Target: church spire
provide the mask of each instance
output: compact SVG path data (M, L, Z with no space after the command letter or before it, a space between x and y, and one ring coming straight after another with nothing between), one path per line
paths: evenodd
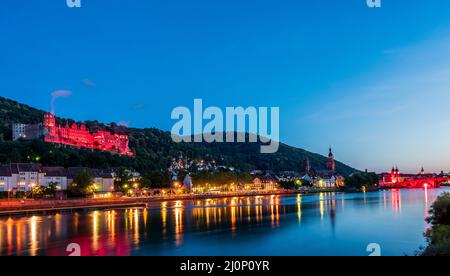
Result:
M336 167L334 157L331 146L329 148L329 152L327 164L327 169L333 171L333 173L336 169Z
M305 173L309 175L311 172L311 166L309 157L307 157L305 163L306 161L305 166Z

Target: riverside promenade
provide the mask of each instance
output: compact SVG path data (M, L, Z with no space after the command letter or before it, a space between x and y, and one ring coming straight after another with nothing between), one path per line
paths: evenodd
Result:
M140 197L126 197L116 198L94 199L76 199L54 200L11 199L7 200L0 200L0 216L29 215L27 214L69 211L73 211L97 209L123 208L142 207L154 206L166 201L195 200L199 200L223 198L237 197L258 196L281 195L304 194L323 192L337 192L333 189L317 189L315 190L291 190L261 191L237 192L214 194L194 194L178 195L162 196Z

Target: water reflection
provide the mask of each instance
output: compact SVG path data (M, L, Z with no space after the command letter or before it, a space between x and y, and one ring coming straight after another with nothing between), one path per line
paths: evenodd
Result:
M422 190L394 190L363 194L322 193L314 195L240 197L220 199L210 199L191 201L168 201L152 204L147 208L120 209L100 211L68 213L40 216L0 218L0 255L67 255L66 246L70 243L79 243L82 249L82 255L123 255L138 254L151 255L192 254L196 252L215 255L220 254L227 248L236 254L241 252L275 254L271 249L282 245L283 250L280 254L303 254L297 241L307 243L309 247L320 246L321 238L325 242L334 242L334 235L349 235L340 239L345 240L357 239L358 232L370 231L378 235L382 230L377 229L378 225L374 224L367 231L365 224L358 221L366 221L375 211L379 219L397 223L402 227L404 218L411 219L419 223L418 238L420 242L425 218L428 214L428 207L442 190L428 189ZM307 237L319 234L320 238L312 243ZM268 237L275 239L274 243L263 246ZM243 244L254 240L253 251L251 246L243 246ZM343 232L337 230L348 224ZM209 243L219 245L216 247L209 247ZM346 245L342 244L343 250L347 250ZM200 251L207 247L210 251ZM418 216L413 215L417 208Z
M297 195L297 200L296 198L297 206L297 211L298 221L299 225L301 223L302 215L302 206L301 208L302 202L302 197L299 193L299 195Z
M428 200L428 195L429 193L428 188L428 184L425 184L424 191L424 213L425 211L424 218L424 226L425 232L429 227L429 226L426 222L427 217L428 219L429 213L429 208L430 204Z
M37 252L38 243L38 239L37 238L38 232L37 227L38 227L37 223L38 218L36 216L32 216L30 220L30 246L30 254L33 256L35 256ZM17 229L19 230L17 230L19 234L22 234L21 227L22 224L18 224ZM20 239L17 239L18 244L17 245L17 249L21 248L20 241Z
M176 245L179 246L182 244L183 232L183 213L184 209L182 201L176 201L175 204L175 209L174 213L175 219L175 235Z
M106 211L106 220L107 226L109 230L109 242L113 244L116 237L116 211L114 210L109 210L111 211Z
M324 193L320 193L319 195L320 213L321 220L323 221L324 217L324 211L325 213L324 208L325 208L324 205Z
M391 194L392 202L392 208L395 213L401 213L402 207L401 195L401 191L397 189L393 189L395 190L391 190L392 196Z

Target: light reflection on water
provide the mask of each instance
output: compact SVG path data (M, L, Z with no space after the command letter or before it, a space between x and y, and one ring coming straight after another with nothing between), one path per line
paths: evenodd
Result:
M239 197L190 201L167 201L153 204L148 208L119 209L100 211L38 215L26 217L0 218L0 255L68 255L65 250L68 243L78 243L81 247L83 255L366 255L365 246L373 242L381 244L384 255L396 255L411 254L424 242L422 234L428 226L425 221L429 206L440 192L450 189L426 189L422 190L393 190L362 194L323 193L314 195Z

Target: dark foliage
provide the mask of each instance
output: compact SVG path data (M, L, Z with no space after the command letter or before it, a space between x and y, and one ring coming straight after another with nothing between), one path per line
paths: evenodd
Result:
M430 216L427 220L428 223L431 223L432 228L425 233L427 239L429 244L427 248L422 252L422 255L427 256L450 256L450 193L445 193L438 197L431 207L430 212Z
M379 184L378 176L374 173L356 173L345 178L345 187L348 189L354 189L359 190L364 187L368 188L375 187Z
M224 185L233 183L238 184L243 184L247 183L251 181L251 177L248 173L226 172L212 172L202 171L195 174L192 178L193 182L194 182L198 185L212 184L219 185Z
M72 184L69 187L68 191L68 195L75 198L80 197L84 197L92 195L95 191L96 190L94 184L93 178L91 174L87 170L83 170L77 174L74 179Z

